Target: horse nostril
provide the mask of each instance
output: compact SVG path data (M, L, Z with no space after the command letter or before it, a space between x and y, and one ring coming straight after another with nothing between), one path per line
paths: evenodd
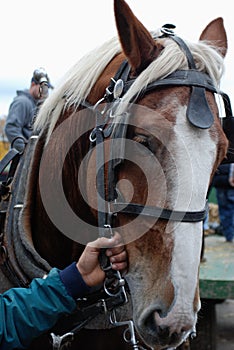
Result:
M159 315L163 314L162 313L162 311L158 309L158 310L152 312L148 314L146 318L145 317L145 321L144 324L147 329L154 333L158 333L159 329L159 328L155 319L155 313L157 313Z
M160 338L161 339L166 342L168 342L168 340L170 337L170 332L169 327L165 326L159 326L158 329L158 334Z
M146 328L152 333L157 334L160 338L164 339L164 340L169 338L170 334L170 331L168 326L164 326L162 325L158 326L155 320L155 312L153 312L146 318L145 323L144 322ZM162 313L160 312L162 311L157 311L158 314Z
M155 322L154 315L154 313L152 313L146 318L144 323L146 328L153 332L156 332L157 330L157 326Z
M178 342L179 338L179 337L178 333L175 332L171 334L170 344L174 344Z

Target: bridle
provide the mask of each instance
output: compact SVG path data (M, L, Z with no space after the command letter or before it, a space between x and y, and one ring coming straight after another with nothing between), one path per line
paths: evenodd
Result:
M205 219L207 211L207 204L199 211L180 211L152 206L147 206L137 203L128 203L124 201L118 201L118 191L116 187L116 180L117 176L116 171L117 166L124 161L124 147L123 143L126 135L128 118L125 114L118 125L110 121L113 117L116 106L121 102L121 98L128 90L136 79L129 78L130 67L127 61L124 61L120 67L114 78L112 78L110 84L106 89L105 96L92 107L86 100L81 105L92 110L96 116L96 126L90 135L90 139L92 146L96 145L97 173L96 181L98 196L98 227L100 236L106 235L107 229L111 229L112 225L112 218L121 214L136 215L140 215L167 220L193 223L202 221ZM161 87L176 86L186 86L191 87L191 92L186 114L188 121L195 127L202 129L207 129L211 127L214 121L214 118L207 101L205 94L206 90L217 94L217 90L211 78L207 74L197 70L192 54L188 47L182 39L176 36L172 30L165 25L162 29L162 37L168 37L175 41L184 52L188 62L189 70L178 70L163 79L157 80L147 85L142 94L136 96L131 100L135 102L149 92ZM108 180L105 177L105 171L104 167L105 159L104 143L105 139L110 137L117 145L119 140L119 147L111 148L111 155L108 164ZM100 110L99 108L104 102L109 104L108 110ZM105 186L108 181L108 193L106 195Z

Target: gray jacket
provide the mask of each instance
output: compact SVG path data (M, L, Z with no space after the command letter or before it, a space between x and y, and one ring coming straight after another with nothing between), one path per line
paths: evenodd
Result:
M20 90L22 91L17 91L17 95L12 102L10 106L5 126L5 132L8 139L10 143L17 137L22 137L22 139L17 139L12 146L21 152L24 150L25 144L23 140L28 140L31 135L32 131L32 123L34 115L36 114L37 102L31 95L28 90Z

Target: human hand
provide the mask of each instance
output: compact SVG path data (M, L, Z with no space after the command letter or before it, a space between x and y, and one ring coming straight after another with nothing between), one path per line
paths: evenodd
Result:
M111 264L113 269L121 271L125 270L127 267L127 253L123 244L122 245L121 236L116 232L112 238L108 238L102 237L92 242L88 243L79 260L76 265L83 279L88 286L91 287L95 286L103 282L105 278L105 272L101 269L98 258L101 248L106 248L106 254L110 259Z

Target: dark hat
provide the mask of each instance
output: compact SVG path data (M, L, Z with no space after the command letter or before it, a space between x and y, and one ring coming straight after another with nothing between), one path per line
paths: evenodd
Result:
M54 88L50 82L50 80L46 71L44 68L40 67L40 68L35 69L33 73L33 77L32 77L31 81L37 84L40 84L44 82L48 84L48 87L52 89Z

